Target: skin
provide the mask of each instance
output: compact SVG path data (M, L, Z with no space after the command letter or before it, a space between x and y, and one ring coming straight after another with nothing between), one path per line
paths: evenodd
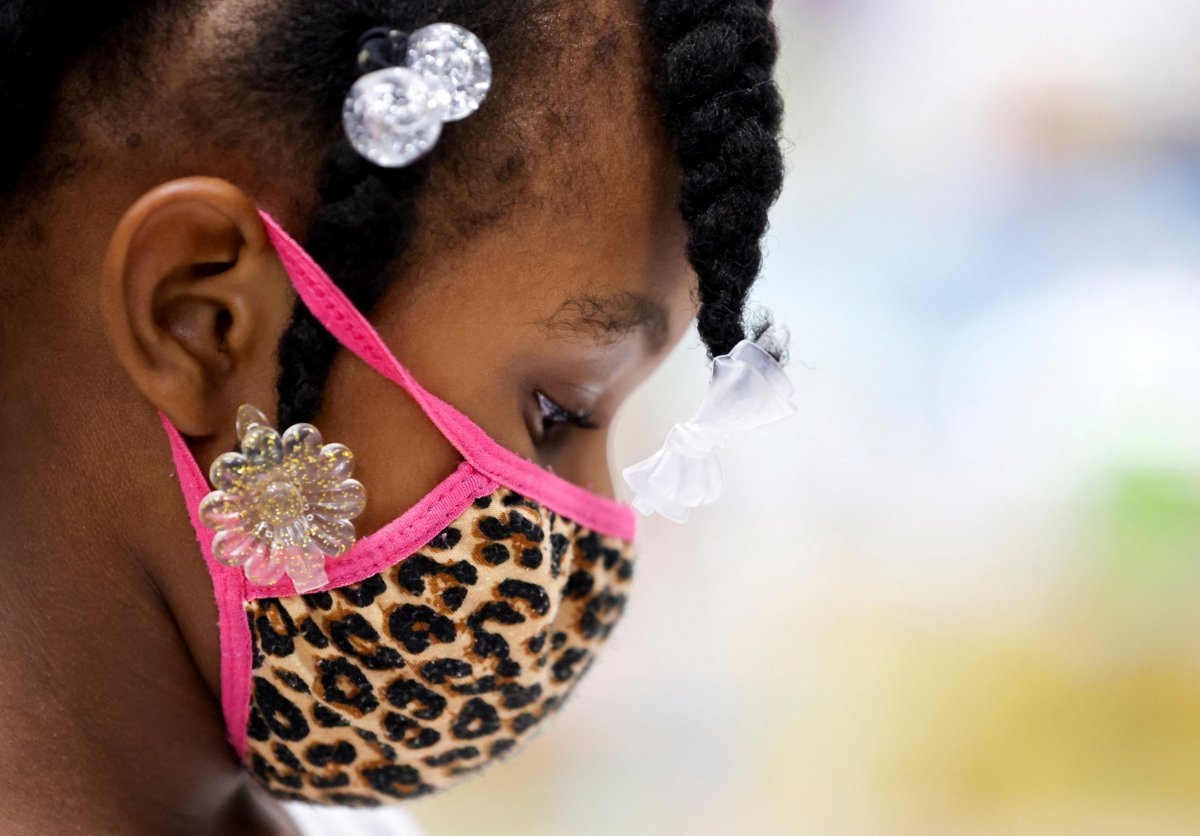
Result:
M235 410L244 402L275 416L276 346L290 315L294 292L254 209L261 205L299 236L313 196L298 190L299 178L255 178L256 160L237 154L208 152L195 137L156 136L146 127L148 154L95 140L94 162L52 187L29 212L25 231L0 242L0 271L9 300L0 337L0 382L8 395L0 412L0 559L5 569L0 605L8 629L0 630L0 812L10 833L294 833L288 818L241 770L227 739L220 707L217 614L210 583L184 507L157 410L165 413L185 435L202 468L234 446ZM608 427L621 404L680 340L695 316L694 277L684 258L685 232L676 208L678 175L658 114L645 95L646 67L632 55L624 75L604 77L606 106L588 118L584 143L558 144L554 154L587 156L571 181L573 200L528 200L505 221L446 248L436 198L429 198L408 273L370 317L384 339L426 388L458 407L503 445L602 495L613 495L607 458ZM317 426L355 451L369 498L359 535L376 530L403 513L456 467L460 459L401 390L343 351L333 369ZM561 425L542 432L538 391L572 410L588 410L598 430ZM562 192L552 166L530 172L527 195ZM631 306L654 314L646 328L601 315ZM612 11L636 26L631 4L612 0Z

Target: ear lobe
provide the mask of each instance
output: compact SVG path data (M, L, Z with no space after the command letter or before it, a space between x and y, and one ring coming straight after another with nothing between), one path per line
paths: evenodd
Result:
M275 402L276 347L291 314L293 293L285 271L271 243L253 202L231 183L208 178L191 178L164 184L147 193L126 212L111 238L102 273L102 306L113 351L139 390L186 435L203 437L226 431L239 404L249 402L270 412Z

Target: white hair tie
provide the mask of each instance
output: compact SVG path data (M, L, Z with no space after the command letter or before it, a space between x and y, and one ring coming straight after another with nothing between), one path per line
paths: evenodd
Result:
M626 482L635 493L634 506L645 515L658 513L675 522L685 522L691 509L714 502L722 494L723 476L718 451L734 433L774 423L789 417L797 411L792 399L794 387L774 355L781 355L791 338L786 327L772 326L757 341L743 340L729 354L716 358L709 390L700 408L690 420L675 425L670 431L662 448L647 460L626 469L623 474Z

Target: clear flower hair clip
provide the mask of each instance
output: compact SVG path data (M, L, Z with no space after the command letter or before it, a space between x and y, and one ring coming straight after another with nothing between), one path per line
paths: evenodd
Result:
M198 515L205 526L217 532L212 545L213 557L224 565L242 568L248 580L258 585L271 586L287 575L301 594L326 585L325 560L345 554L357 540L353 520L364 511L366 499L364 485L350 478L354 464L353 453L342 444L324 444L321 433L310 424L296 424L280 435L260 411L246 404L238 410L237 429L241 452L224 453L213 462L208 476L215 490L202 500Z
M479 38L465 28L449 23L436 23L417 30L408 36L403 65L389 66L366 73L352 87L345 101L343 115L345 133L357 153L380 167L397 168L407 166L425 155L436 145L445 123L463 119L477 111L486 98L492 84L492 67L489 54ZM389 35L395 39L403 38L402 33L394 31Z

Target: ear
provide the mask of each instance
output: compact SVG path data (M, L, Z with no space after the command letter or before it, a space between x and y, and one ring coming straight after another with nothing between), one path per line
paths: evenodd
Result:
M275 409L276 347L290 318L295 293L252 200L230 182L208 178L191 178L165 183L142 196L123 216L109 243L102 274L102 307L114 352L137 388L187 436L206 437L231 429L238 405L250 402L271 416Z

